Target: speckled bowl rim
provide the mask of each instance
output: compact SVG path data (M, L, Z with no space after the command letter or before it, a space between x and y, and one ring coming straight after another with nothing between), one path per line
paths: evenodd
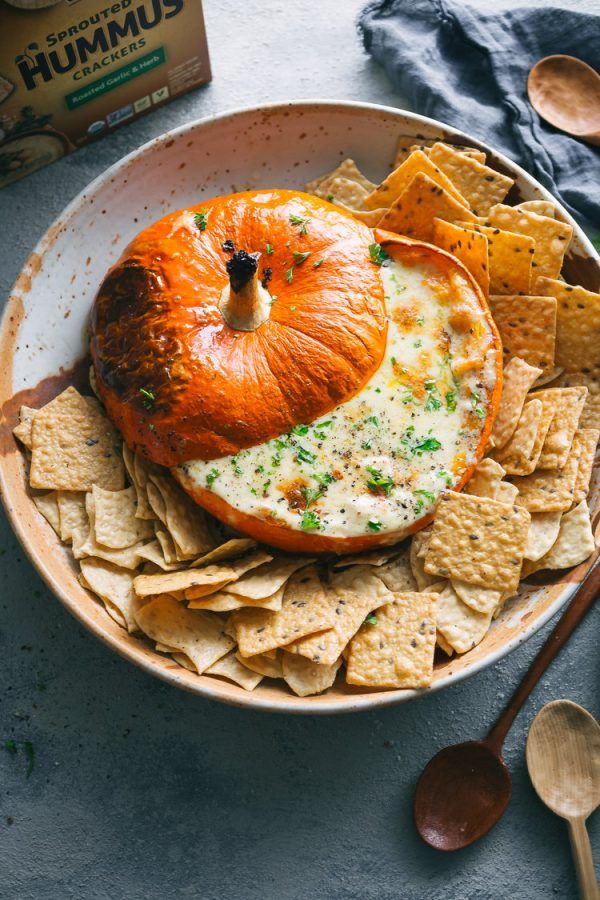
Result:
M77 583L67 584L55 575L44 551L48 549L40 534L30 533L34 525L19 507L25 497L30 507L35 508L25 490L22 456L19 451L0 460L0 487L4 508L14 531L30 561L52 591L76 619L104 643L144 671L173 685L206 698L245 708L271 712L302 714L335 714L370 710L395 705L458 683L497 662L532 636L571 598L577 586L592 566L597 556L583 563L569 574L569 583L558 583L546 587L545 608L532 622L526 623L528 615L523 615L523 624L504 645L435 680L431 687L421 690L395 690L349 693L339 696L328 693L306 698L299 698L283 690L275 696L263 696L260 685L254 692L247 692L232 683L210 677L194 675L151 649L142 640L124 632ZM14 286L0 321L0 357L5 362L9 359L15 337L11 330L11 323L19 297L19 280L34 273L34 261L42 258L55 234L65 227L82 202L132 163L159 145L190 132L241 116L284 113L320 108L353 110L384 114L406 122L453 137L459 142L482 147L501 164L527 182L540 198L552 201L559 211L562 219L572 224L586 258L600 260L591 243L573 219L549 192L518 165L483 142L443 123L402 109L364 102L308 99L249 106L198 119L166 132L130 152L94 179L67 205L35 247ZM0 374L0 400L8 400L7 386L12 392L12 372L4 365ZM477 651L471 653L454 659L466 659Z

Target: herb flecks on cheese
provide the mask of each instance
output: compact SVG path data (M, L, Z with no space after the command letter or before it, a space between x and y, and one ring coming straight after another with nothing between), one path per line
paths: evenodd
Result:
M383 258L380 270L384 285L389 324L386 354L378 371L357 395L314 422L297 424L290 433L232 456L210 461L191 461L180 467L193 483L209 488L233 506L252 516L276 519L292 528L339 537L403 530L432 509L440 492L457 483L466 466L473 462L495 377L494 355L489 328L479 308L469 306L470 295L459 275L443 276L428 262L419 262L411 266Z

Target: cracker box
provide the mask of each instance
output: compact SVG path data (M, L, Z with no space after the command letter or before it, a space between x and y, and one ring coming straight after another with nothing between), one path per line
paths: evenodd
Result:
M65 0L0 0L0 187L30 173L189 90L211 79L201 0Z

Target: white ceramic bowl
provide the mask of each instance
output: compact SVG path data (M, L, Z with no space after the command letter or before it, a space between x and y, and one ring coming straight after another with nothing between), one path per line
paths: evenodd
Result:
M153 651L144 639L126 634L76 581L74 560L38 513L28 494L23 458L10 433L19 403L12 396L73 365L84 353L87 316L100 280L124 246L140 229L170 211L216 195L249 188L302 187L307 180L331 169L344 158L353 157L368 177L378 182L389 170L399 134L440 138L484 148L492 164L516 178L516 194L522 199L554 199L521 168L474 139L434 121L403 111L375 105L326 101L301 101L237 111L187 124L142 146L98 177L66 208L33 251L16 284L3 317L0 341L0 398L4 413L0 484L7 514L32 563L65 606L93 633L136 665L177 686L217 700L264 710L300 713L337 713L390 705L419 696L417 691L364 691L339 682L327 694L302 699L292 695L285 686L267 680L251 693L225 681L193 674ZM490 665L535 633L568 599L588 568L589 562L546 586L523 588L519 597L509 603L482 643L471 652L437 665L431 690L443 688ZM593 247L563 209L558 215L575 226L575 235L566 265L567 279L598 290L600 269Z

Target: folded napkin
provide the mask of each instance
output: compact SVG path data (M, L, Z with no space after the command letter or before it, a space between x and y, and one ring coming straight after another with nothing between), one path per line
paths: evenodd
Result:
M529 69L544 56L558 54L574 55L598 70L600 66L600 17L561 8L515 8L494 12L473 8L458 0L375 0L366 7L358 20L365 47L384 68L395 86L408 98L414 110L472 134L514 159L557 197L585 225L600 229L600 149L581 143L544 123L528 102L526 86Z

